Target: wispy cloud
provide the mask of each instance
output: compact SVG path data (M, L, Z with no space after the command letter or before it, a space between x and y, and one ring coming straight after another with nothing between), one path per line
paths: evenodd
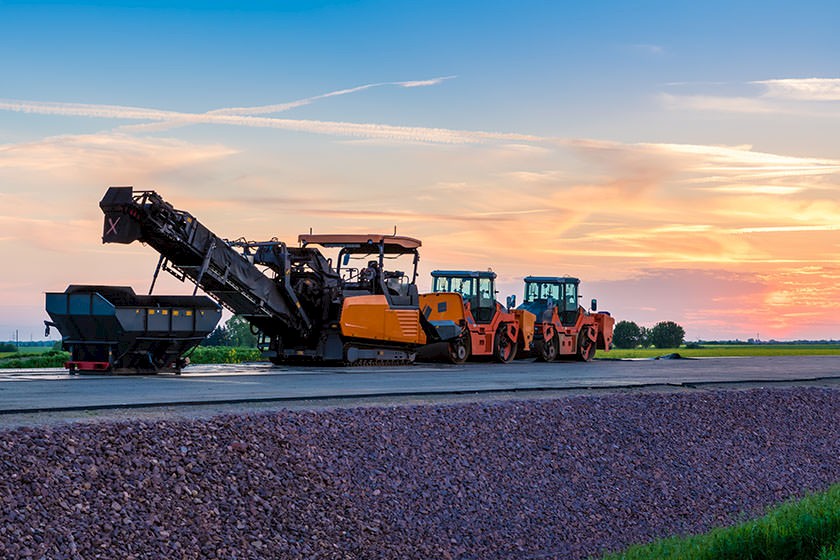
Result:
M782 226L753 227L738 228L730 231L737 233L768 233L791 232L813 232L836 231L840 231L840 225L836 224L824 224L820 225L804 225Z
M338 217L357 221L361 220L366 222L396 219L401 222L410 223L448 222L452 223L479 222L495 223L514 220L523 216L547 213L547 209L534 209L491 212L454 212L449 214L402 211L350 211L346 209L334 210L319 208L302 208L298 212L312 215Z
M446 76L426 80L394 82L383 82L367 84L350 88L342 89L289 102L257 106L222 108L209 111L201 115L227 115L252 116L278 113L309 105L320 100L347 95L372 89L389 86L396 86L406 88L424 87L438 85L447 80L455 78L455 76ZM127 125L121 128L128 131L160 131L196 123L196 121L186 118L178 117L173 120L153 123L134 125Z
M783 107L763 99L748 97L732 97L708 95L680 95L661 93L660 98L664 106L669 109L674 110L708 111L761 114L775 114L787 112Z
M690 156L698 159L700 163L694 166L695 171L703 171L756 172L763 176L771 175L775 173L789 174L794 173L817 174L840 172L840 160L823 158L813 158L775 154L753 150L751 146L723 146L661 143L651 144L639 144L639 146L674 154Z
M786 78L747 82L740 85L742 90L747 89L754 90L745 95L743 91L736 95L716 95L707 93L689 94L678 94L664 93L660 94L660 100L665 107L674 110L707 111L764 115L775 114L836 118L840 116L837 106L831 103L840 101L840 78ZM673 83L666 85L694 87L716 85L712 84ZM731 86L731 84L717 84L721 86Z
M236 150L217 144L198 145L174 139L140 138L118 133L100 133L102 134L62 135L26 143L0 145L0 168L28 169L38 172L50 173L58 169L71 173L87 173L91 171L117 170L121 175L126 174L145 176L143 170L151 168L157 169L180 168L235 154Z
M663 46L654 44L633 44L628 47L635 51L651 55L659 56L665 54L666 50Z
M0 99L0 110L5 110L25 113L133 120L174 121L183 124L210 124L277 129L326 135L450 144L467 144L491 141L529 142L543 142L545 138L527 134L389 125L385 124L274 118L204 113L189 113L121 106L66 103L54 103Z
M752 181L758 178L833 174L840 171L840 159L791 156L753 150L751 146L725 146L694 144L656 143L623 143L610 141L575 139L563 140L565 145L575 148L598 159L615 163L629 173L633 172L638 161L645 160L648 164L681 172L690 172L702 175L703 180L714 178L731 181L732 177Z
M447 80L457 78L453 74L452 76L440 77L427 80L409 81L397 82L393 82L394 85L396 85L408 88L419 87L423 87L428 86L437 85Z
M748 194L771 195L776 195L781 196L794 194L803 191L805 187L799 186L763 185L723 185L719 186L697 187L701 190L711 191L723 194Z
M815 78L799 79L789 78L758 81L751 83L763 85L766 89L764 96L780 99L803 101L840 101L840 78Z

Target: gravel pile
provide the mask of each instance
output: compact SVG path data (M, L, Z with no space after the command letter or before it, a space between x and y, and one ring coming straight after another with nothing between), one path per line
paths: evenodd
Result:
M701 531L760 513L764 507L809 490L819 490L840 479L840 390L790 388L670 394L635 394L482 404L344 409L216 417L210 420L144 421L15 429L0 433L0 558L423 558L580 558L669 534Z

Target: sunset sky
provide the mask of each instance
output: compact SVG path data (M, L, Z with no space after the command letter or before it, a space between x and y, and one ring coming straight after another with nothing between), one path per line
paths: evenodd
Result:
M670 319L683 325L688 339L840 339L840 32L840 4L833 2L452 2L65 2L0 2L0 337L43 338L44 294L77 283L130 285L145 294L158 256L144 245L102 245L100 200L109 184L156 190L177 208L189 211L221 237L294 241L302 232L393 232L423 239L420 290L429 289L429 272L435 268L493 269L500 275L500 297L521 292L523 275L580 276L585 303L593 297L616 317L647 325ZM168 278L155 292L190 293L192 288Z

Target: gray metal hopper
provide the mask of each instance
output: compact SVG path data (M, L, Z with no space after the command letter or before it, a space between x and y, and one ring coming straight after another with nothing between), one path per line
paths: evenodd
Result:
M179 371L185 364L184 355L200 343L216 326L221 316L221 308L207 296L166 296L138 295L129 287L71 285L62 293L46 293L46 310L52 321L45 321L48 331L50 326L56 327L62 335L62 346L71 353L71 359L64 365L71 371L97 371L123 373L156 373L162 371Z

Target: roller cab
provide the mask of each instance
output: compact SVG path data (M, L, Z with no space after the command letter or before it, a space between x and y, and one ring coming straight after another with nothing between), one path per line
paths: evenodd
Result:
M433 293L421 295L421 308L424 314L432 323L455 325L461 330L457 337L447 340L445 344L432 344L422 352L421 358L434 361L442 359L455 363L462 363L472 358L492 359L505 364L515 359L519 348L529 340L531 335L522 331L522 324L533 324L533 319L528 312L513 313L495 299L495 273L491 271L455 271L437 270L432 272Z
M590 361L594 356L597 349L608 351L612 340L614 320L608 312L597 312L595 300L593 300L592 310L588 311L579 304L579 278L570 277L529 276L524 279L525 283L524 302L518 307L535 315L534 336L529 349L539 361L569 360Z

